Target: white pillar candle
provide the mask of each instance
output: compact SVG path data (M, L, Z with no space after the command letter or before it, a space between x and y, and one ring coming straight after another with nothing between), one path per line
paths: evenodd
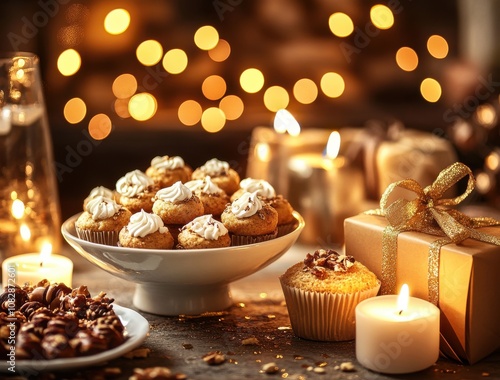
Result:
M15 284L22 286L27 283L33 285L46 278L51 283L63 283L69 287L72 287L72 281L73 263L69 258L59 255L53 254L41 260L41 253L29 253L20 255L13 256L4 260L2 264L2 284L4 288Z
M412 297L408 298L408 306L403 310L398 305L398 295L387 295L375 297L362 301L356 308L356 357L360 364L369 369L377 372L391 374L401 374L415 372L426 369L435 363L439 356L439 323L440 311L436 306L424 300Z

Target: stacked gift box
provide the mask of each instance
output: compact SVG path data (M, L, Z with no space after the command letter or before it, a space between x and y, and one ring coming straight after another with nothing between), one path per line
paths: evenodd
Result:
M371 269L382 281L382 294L394 293L403 283L408 283L413 296L429 300L441 309L441 342L440 347L442 354L456 360L473 364L500 348L500 300L497 296L500 280L497 271L500 266L500 222L489 218L470 218L453 208L473 191L474 180L469 168L460 163L455 163L441 172L433 185L421 188L415 180L404 180L391 184L382 196L380 209L372 210L345 220L345 253L351 255ZM447 189L463 178L468 179L466 192L454 198L444 198ZM402 187L414 191L413 197L404 198L392 197L391 191Z

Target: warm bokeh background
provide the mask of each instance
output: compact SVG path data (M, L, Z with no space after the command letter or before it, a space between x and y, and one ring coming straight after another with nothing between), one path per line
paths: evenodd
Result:
M296 117L302 128L339 128L345 126L362 127L370 120L379 120L383 124L398 119L407 127L439 134L452 141L460 158L483 175L483 193L486 201L498 195L500 129L497 123L500 57L496 41L500 5L493 0L483 1L464 0L427 2L404 0L385 2L362 0L331 1L271 0L82 1L42 0L38 1L1 1L0 50L34 51L41 57L46 97L58 169L63 218L80 211L80 200L96 185L112 186L127 171L138 168L144 170L155 155L181 155L193 168L214 157L229 161L244 175L252 127L272 126L275 111L285 107Z

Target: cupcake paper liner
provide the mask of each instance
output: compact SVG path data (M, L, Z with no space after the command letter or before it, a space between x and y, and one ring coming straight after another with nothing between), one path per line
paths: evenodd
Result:
M119 234L114 231L93 231L83 230L75 226L76 231L79 238L83 240L89 241L95 243L114 246L118 246L117 245L119 238Z
M257 243L267 241L276 238L278 234L278 229L276 229L273 233L261 235L252 236L248 235L231 235L231 245L234 246L245 245Z
M278 232L277 237L280 237L285 235L291 232L296 228L297 224L297 223L295 220L294 222L278 225Z
M363 300L377 295L381 284L374 288L352 294L336 294L307 291L285 285L280 277L281 284L284 294L292 328L295 334L299 337L312 340L323 341L343 341L355 339L355 307Z

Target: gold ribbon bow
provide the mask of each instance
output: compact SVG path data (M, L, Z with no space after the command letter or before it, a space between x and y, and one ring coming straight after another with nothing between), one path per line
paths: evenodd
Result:
M397 239L399 233L407 231L415 231L444 237L433 242L430 247L428 261L428 279L429 301L437 305L439 297L439 263L441 246L452 243L458 244L469 238L493 244L500 245L500 238L477 231L475 228L498 225L500 222L492 218L481 217L473 218L449 207L458 205L472 192L475 186L475 180L472 172L466 165L457 162L443 170L432 184L423 189L415 180L407 179L395 182L389 185L382 196L380 203L380 209L368 211L367 214L385 216L390 225L384 229L382 245L382 294L394 293L396 286ZM468 175L467 187L463 194L451 199L442 199L443 195L453 186ZM398 199L390 204L388 200L393 191L399 187L413 192L417 195L414 200Z

